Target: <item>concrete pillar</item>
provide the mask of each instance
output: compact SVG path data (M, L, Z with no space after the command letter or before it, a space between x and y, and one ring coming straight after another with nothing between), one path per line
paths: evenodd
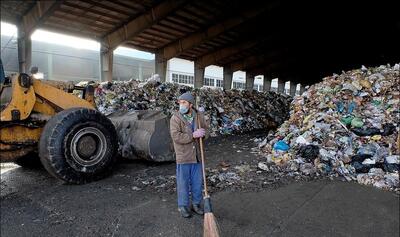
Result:
M301 84L300 85L300 95L302 95L303 94L305 90L305 86Z
M29 34L26 34L21 24L19 27L18 25L18 51L19 71L21 73L30 73L30 71L32 60L32 42Z
M139 63L138 72L138 77L139 81L142 81L143 79L143 74L142 65L143 64Z
M290 81L290 96L294 97L296 94L296 88L297 84L294 83L296 82Z
M253 74L246 72L246 80L245 84L246 86L246 90L251 91L253 90L254 85L254 81L255 79Z
M112 81L113 71L113 50L109 49L108 45L102 43L100 49L100 79L102 82L107 81L111 82Z
M159 75L160 77L161 82L166 82L166 80L167 64L168 60L164 59L161 54L157 53L155 55L155 73Z
M50 80L54 80L53 75L53 55L50 53L48 53L48 75L47 79Z
M268 78L266 74L264 74L263 85L263 90L264 92L272 90L271 89L271 79Z
M205 67L200 65L200 64L195 61L194 66L194 87L197 88L201 88L203 86L204 82L204 77Z
M285 81L282 79L278 78L278 85L277 92L280 93L284 93L285 89Z
M232 89L232 83L233 73L230 67L224 67L223 70L223 77L224 89L227 90L228 90Z

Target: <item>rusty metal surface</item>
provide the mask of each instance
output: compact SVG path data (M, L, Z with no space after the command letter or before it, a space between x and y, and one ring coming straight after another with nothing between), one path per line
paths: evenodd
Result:
M29 119L24 121L6 122L2 122L0 129L0 158L1 162L7 162L12 161L29 153L37 150L38 143L43 127L45 123L45 117L38 116L33 119Z

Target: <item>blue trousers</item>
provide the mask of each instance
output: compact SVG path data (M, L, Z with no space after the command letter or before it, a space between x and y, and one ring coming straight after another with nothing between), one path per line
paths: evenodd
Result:
M184 206L189 207L190 203L190 193L192 200L192 204L200 204L203 198L202 191L203 180L202 179L202 163L192 163L190 164L177 164L176 168L177 188L178 203L178 207L182 207Z

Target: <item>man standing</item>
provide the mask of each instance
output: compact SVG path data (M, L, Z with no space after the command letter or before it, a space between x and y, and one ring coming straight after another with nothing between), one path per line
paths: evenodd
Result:
M182 216L186 218L191 217L191 209L197 214L203 215L203 211L200 205L203 197L202 192L202 186L203 182L202 175L202 166L199 147L199 138L206 137L208 127L203 114L199 112L193 107L194 99L190 92L186 92L178 98L179 107L179 111L174 113L170 121L170 130L176 155L176 173L177 183L178 209ZM190 206L190 193L191 195L192 209ZM198 119L200 122L200 128L198 128Z

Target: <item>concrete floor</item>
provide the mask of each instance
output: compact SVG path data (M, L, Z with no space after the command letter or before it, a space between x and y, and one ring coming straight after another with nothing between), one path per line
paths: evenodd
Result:
M137 191L132 189L133 179L139 172L160 173L174 173L174 163L153 166L149 172L146 164L136 163L118 164L112 176L100 181L84 185L66 185L59 182L42 170L29 170L18 167L2 168L1 183L1 236L130 236L202 236L203 220L199 215L189 219L182 219L177 212L175 192ZM214 211L220 225L222 236L362 236L399 237L399 195L354 183L321 180L306 182L295 182L276 188L239 192L221 191L211 194ZM243 150L240 156L251 155L250 151ZM232 144L231 139L224 139L221 143ZM214 145L210 145L208 151L212 151ZM217 141L214 146L222 146Z

